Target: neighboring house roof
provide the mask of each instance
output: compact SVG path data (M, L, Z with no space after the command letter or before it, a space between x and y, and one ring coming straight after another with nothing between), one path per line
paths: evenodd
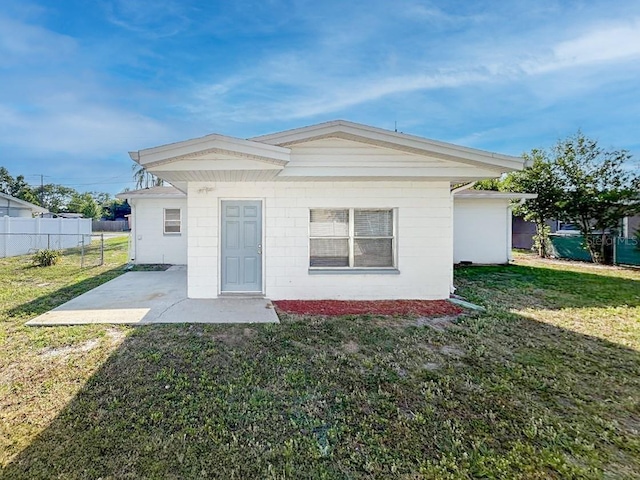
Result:
M172 186L157 186L154 187L118 193L115 197L124 200L138 198L182 198L187 197L185 193Z
M526 193L508 192L504 192L485 190L478 190L468 189L454 193L454 198L465 198L472 199L476 198L491 199L506 199L510 200L533 199L537 198L538 194Z
M17 204L25 208L31 209L35 213L47 213L48 211L47 209L31 203L14 197L10 195L0 192L0 198Z
M333 121L245 140L216 134L130 153L131 158L152 173L184 191L188 181L306 181L329 180L432 180L459 183L498 176L502 173L524 168L525 162L522 158L483 151L341 120Z

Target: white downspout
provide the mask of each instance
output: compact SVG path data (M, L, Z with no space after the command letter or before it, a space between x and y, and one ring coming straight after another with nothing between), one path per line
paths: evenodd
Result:
M131 212L130 214L133 220L130 225L131 225L131 230L129 236L129 261L135 264L137 257L137 218L135 204L134 200L130 198L125 199L129 204L131 208Z
M506 241L507 251L506 253L507 263L511 263L512 259L512 207L509 201L507 208L507 231L506 233L507 237Z
M478 181L474 181L467 184L462 185L451 190L452 197L452 199L455 194L456 193L466 190L474 186L477 182Z
M456 193L466 190L474 186L478 181L474 181L455 188L450 191L451 217L451 248L452 246L450 264L451 268L450 273L450 294L455 294L454 278L453 259L455 237L454 226L455 222L454 221L455 212L454 201L454 197Z

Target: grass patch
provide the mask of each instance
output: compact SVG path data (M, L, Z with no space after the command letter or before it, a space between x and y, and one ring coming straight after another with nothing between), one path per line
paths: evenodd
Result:
M407 318L283 316L281 325L170 325L128 328L98 326L27 329L21 326L30 315L20 305L44 302L45 293L34 289L19 302L3 303L4 346L13 354L2 353L0 403L2 474L9 478L190 478L194 477L247 478L629 478L640 476L639 406L640 388L640 275L638 271L564 266L521 258L516 266L467 268L456 271L459 293L488 311L457 320L450 327L434 329Z
M30 256L0 259L0 464L6 464L15 453L26 447L59 413L73 396L77 394L84 383L108 357L122 337L118 329L98 326L51 328L33 328L24 326L26 321L124 273L123 267L127 257L127 237L105 241L105 263L101 266L80 268L80 259L70 256L55 265L47 267L36 267L29 262ZM92 348L75 351L74 347L97 339L97 344ZM71 348L62 355L49 355L59 349Z
M165 271L169 269L172 265L168 264L140 264L136 265L127 265L127 271Z

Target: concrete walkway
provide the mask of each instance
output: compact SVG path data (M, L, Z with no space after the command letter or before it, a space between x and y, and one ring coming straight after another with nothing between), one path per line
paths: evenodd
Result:
M279 323L278 317L270 301L264 298L187 299L186 294L187 277L186 269L173 267L166 271L138 272L129 272L77 297L58 307L29 321L27 325L36 326L95 324L145 324L168 323Z

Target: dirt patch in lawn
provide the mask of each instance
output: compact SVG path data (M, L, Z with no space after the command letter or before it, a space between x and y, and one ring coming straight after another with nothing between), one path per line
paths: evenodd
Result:
M308 315L340 316L345 315L393 315L405 316L409 315L425 317L453 316L463 313L463 309L446 300L397 300L363 301L319 300L281 300L273 302L278 312L293 314Z
M71 354L80 353L85 353L91 351L99 345L99 340L93 339L79 345L58 347L59 348L48 348L43 350L40 354L41 357L46 358L58 357L62 356L64 359Z

